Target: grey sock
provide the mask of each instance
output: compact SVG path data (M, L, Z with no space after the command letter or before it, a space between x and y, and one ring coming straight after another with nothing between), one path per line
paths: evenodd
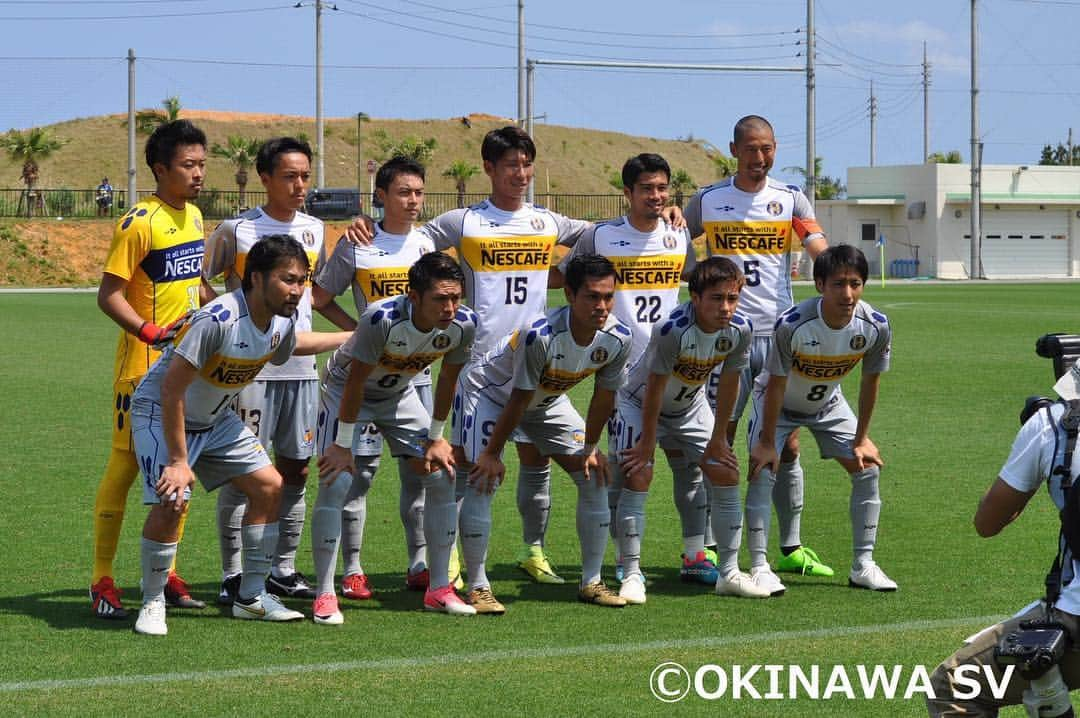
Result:
M793 462L779 462L772 496L777 516L780 547L801 545L801 515L803 507L804 485L804 473L797 457Z
M711 521L714 535L716 538L717 566L722 577L738 570L738 553L741 542L743 516L739 486L723 486L711 485Z
M853 552L853 568L859 570L873 561L872 555L875 544L881 506L879 491L879 467L871 466L862 471L851 474L852 487L849 506L849 510L852 528Z
M640 492L624 488L619 499L616 517L618 538L619 553L622 561L624 578L634 573L641 573L640 566L640 558L641 546L645 528L645 503L649 492Z
M425 491L425 516L424 531L427 543L427 550L429 577L429 589L435 589L449 585L448 567L451 551L457 536L457 508L454 500L455 488L453 477L449 477L442 471L437 471L429 475L421 477Z
M354 476L348 489L341 512L340 521L340 547L344 568L344 575L363 573L360 557L366 520L366 499L379 465L379 457L354 457ZM333 576L331 571L331 584Z
M621 558L618 539L619 525L617 518L617 512L624 484L624 477L619 466L619 458L609 453L608 458L608 474L609 482L607 488L607 492L610 520L609 530L611 538L615 544L617 553L616 557L617 563L621 563Z
M343 512L342 508L351 492L351 486L355 482L349 473L343 471L334 482L328 486L320 485L314 508L311 529L313 558L316 574L316 594L334 593L334 572L336 567L338 548L342 538Z
M550 491L551 485L551 476L550 463L543 466L535 466L521 465L519 469L519 477L516 496L518 509L522 519L522 535L525 545L543 545L547 527L551 501Z
M408 569L410 573L422 570L427 565L426 544L424 525L425 488L422 477L413 473L407 466L407 459L400 457L398 463L400 480L399 505L399 515L403 525L408 559Z
M690 462L686 456L670 458L673 477L673 495L675 504L681 519L684 551L690 559L698 552L704 549L707 501L700 466Z
M164 601L164 590L168 579L169 569L176 554L177 543L161 543L142 537L141 542L141 556L143 599L144 603L156 600Z
M247 502L246 496L229 482L223 485L217 492L217 509L216 509L223 578L236 575L242 572L241 553L242 545L241 530Z
M459 532L463 557L470 582L470 588L481 588L489 586L485 566L487 551L492 523L491 505L494 494L486 494L468 486L460 509ZM458 467L458 473L462 471L464 467Z
M278 538L278 523L270 524L251 524L243 526L241 532L243 542L242 557L243 570L238 596L241 600L250 600L265 591L265 581L269 574Z
M295 561L304 525L306 512L305 489L304 484L294 485L284 482L282 490L278 524L279 532L272 571L275 576L288 576L296 572Z
M705 514L705 520L704 543L706 547L716 545L716 539L713 532L711 522L712 490L712 483L704 479L702 485L704 490L706 507Z
M752 568L767 566L767 546L770 528L772 507L771 496L775 479L773 473L767 469L761 469L756 477L750 481L746 496L744 522L747 533L747 544Z
M570 475L578 489L578 498L576 510L576 523L582 558L582 587L600 580L602 565L608 539L610 516L607 500L606 487L599 484L595 477L586 482L584 472L572 472Z

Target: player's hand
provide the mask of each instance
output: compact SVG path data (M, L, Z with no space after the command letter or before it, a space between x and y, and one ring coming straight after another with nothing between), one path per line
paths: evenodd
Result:
M633 447L620 452L619 465L625 475L629 477L638 476L647 481L651 481L654 461L654 450L648 450L640 442Z
M365 215L361 215L353 219L353 222L346 228L343 238L347 240L352 244L356 246L366 246L371 244L375 234L375 224L373 219Z
M185 462L174 462L164 467L161 475L155 485L155 490L158 496L162 498L162 503L172 502L174 511L178 512L182 511L185 501L185 490L194 483L195 477L189 465Z
M606 456L598 449L594 449L592 453L585 458L583 469L584 476L586 481L594 480L601 486L607 486L609 482L608 462ZM651 465L647 470L651 473Z
M163 350L190 321L194 314L194 310L189 310L187 313L165 327L161 327L149 321L144 322L137 333L140 340L158 350Z
M861 441L853 445L852 450L854 458L860 471L865 469L868 465L884 466L879 450L873 442L867 437Z
M664 209L663 214L664 219L675 229L684 229L688 226L680 207L673 205Z
M333 484L342 473L351 474L354 466L351 449L344 448L335 443L330 445L319 458L317 464L319 474L320 486L327 487Z
M491 494L502 481L505 473L505 468L499 457L491 455L485 452L481 452L468 475L468 484L483 493Z
M749 460L749 469L748 476L749 480L755 479L762 469L768 469L774 474L776 473L779 461L779 457L774 447L770 444L766 444L758 440L751 450Z
M706 447L700 463L703 466L709 464L733 471L738 472L738 461L737 457L725 438L721 438L716 440L710 440Z
M446 439L440 438L430 441L423 456L424 466L426 473L432 473L437 469L443 470L448 476L453 477L455 464L452 447Z

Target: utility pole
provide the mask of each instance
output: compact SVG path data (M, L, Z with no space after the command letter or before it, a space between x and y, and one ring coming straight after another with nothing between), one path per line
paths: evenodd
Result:
M136 130L135 89L135 57L134 50L129 48L127 57L128 65L128 144L127 197L125 209L129 209L137 202L136 173Z
M807 0L807 31L806 54L806 120L807 124L806 155L806 184L805 193L812 206L815 202L817 177L815 175L816 155L815 138L815 57L814 0Z
M526 108L526 86L527 82L526 73L525 23L524 14L524 0L518 0L517 4L518 10L518 27L517 31L518 51L517 71L518 75L517 100L517 109L518 125L523 128L528 124L527 120L528 116Z
M877 103L873 88L873 83L871 79L870 84L870 98L869 102L870 124L870 146L869 163L871 167L875 166L876 158L876 130L877 108Z
M982 279L981 260L981 145L979 139L978 108L978 45L977 0L971 0L971 118L971 139L971 219L970 233L971 237L969 279Z
M1068 153L1068 165L1071 166L1073 165L1073 151L1072 130L1071 126L1068 131L1067 147Z
M316 143L316 180L315 185L316 189L323 189L325 180L324 171L324 136L323 113L323 88L322 65L322 0L314 0L316 23Z
M923 94L923 154L921 162L925 163L929 156L929 94L928 96L930 81L930 64L927 60L927 54L926 43L924 40L923 47L922 78Z
M526 132L533 138L534 89L535 61L529 60L526 67L527 73L526 91L527 101L524 107L523 121ZM534 200L534 192L535 178L530 182L527 191L527 201L531 204Z

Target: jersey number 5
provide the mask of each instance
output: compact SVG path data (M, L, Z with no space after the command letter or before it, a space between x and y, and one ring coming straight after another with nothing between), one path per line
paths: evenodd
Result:
M744 270L745 282L747 286L759 286L761 281L758 267L760 263L760 260L746 260L744 263Z

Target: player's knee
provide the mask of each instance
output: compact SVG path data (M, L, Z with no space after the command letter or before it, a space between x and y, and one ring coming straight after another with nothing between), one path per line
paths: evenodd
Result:
M305 460L289 459L280 459L276 466L285 484L296 486L301 486L305 485L309 475L309 462Z
M740 478L737 469L707 461L702 466L703 474L710 484L717 486L737 486Z
M151 505L143 530L143 537L157 542L168 543L176 542L182 515L181 511L176 511L172 503L159 503Z

